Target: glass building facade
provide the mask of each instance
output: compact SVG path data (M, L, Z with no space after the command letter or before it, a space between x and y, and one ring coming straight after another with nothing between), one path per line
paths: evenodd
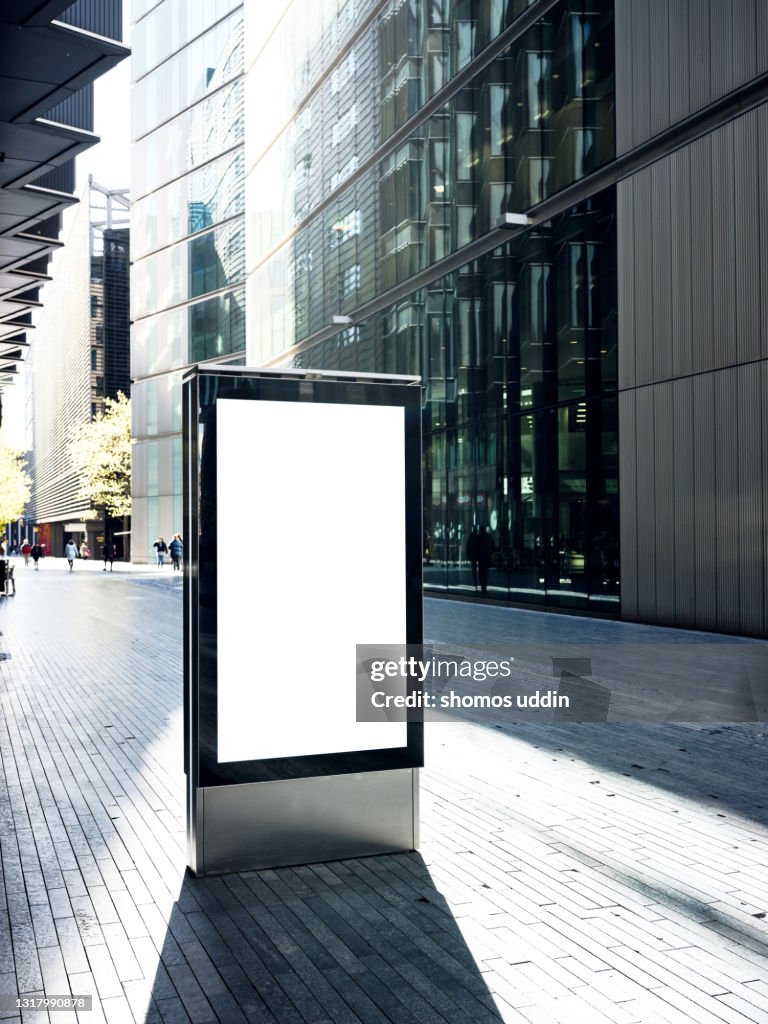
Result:
M155 534L175 530L181 507L179 372L189 362L226 359L261 366L419 374L424 381L424 572L427 591L537 605L620 615L626 619L757 635L768 634L768 496L763 419L768 385L768 328L759 315L768 267L759 227L767 187L768 52L763 0L667 0L659 18L644 0L278 0L267 5L230 0L138 0L134 7L134 88L133 375L136 381L135 552L146 558ZM248 535L248 509L237 509L238 529Z
M562 0L537 17L542 4L453 1L371 3L351 1L316 5L286 4L277 22L246 33L246 224L248 363L421 375L424 382L424 560L426 589L468 595L482 592L471 537L482 528L493 540L486 595L508 601L619 612L617 348L615 188L605 189L551 218L536 219L536 207L610 161L614 155L613 6ZM496 226L504 214L532 213L530 228L510 234ZM268 84L272 102L266 112L260 104Z
M244 129L243 95L244 47L243 4L232 0L135 0L133 7L133 207L131 300L134 431L133 492L133 560L148 561L154 540L181 530L182 494L181 443L181 372L184 366L202 360L242 360L245 348Z

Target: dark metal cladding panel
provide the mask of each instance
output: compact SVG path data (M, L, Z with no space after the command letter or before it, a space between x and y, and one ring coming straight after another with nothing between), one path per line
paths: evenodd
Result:
M632 49L631 53L632 73L632 106L633 114L632 145L635 146L649 137L651 121L650 114L650 12L647 0L633 0L631 7L632 11Z
M650 166L652 213L652 231L651 260L653 305L652 320L653 354L652 379L656 381L666 379L672 375L672 277L676 270L671 261L671 223L674 212L671 206L671 187L670 162L667 158Z
M653 387L645 387L636 390L636 428L638 515L637 520L638 576L638 613L641 620L654 621L656 614L656 561L654 516L656 504L655 480L654 405Z
M621 615L624 619L638 619L638 592L637 477L636 392L630 391L619 394L619 478L621 482L619 490L620 512Z
M47 254L36 259L24 262L22 270L37 274L48 274L50 256Z
M129 297L130 244L128 229L106 229L104 234L103 276L104 318L104 393L106 397L116 398L119 391L130 396L130 330Z
M763 485L761 489L763 530L762 531L762 555L765 574L762 588L764 604L764 616L762 634L768 636L768 596L766 592L768 585L768 362L763 361L755 368L760 393L762 397L761 416L761 449L760 458L763 476Z
M736 369L732 368L714 374L715 398L714 412L716 465L715 469L716 491L718 612L718 630L735 633L739 628L739 519L738 512L739 490L738 422L740 411Z
M713 368L712 337L713 309L712 247L711 135L695 141L690 147L691 161L691 236L693 303L692 335L694 339L693 355L694 359L693 372L699 372Z
M674 567L675 562L674 497L675 490L674 469L674 457L673 386L670 381L652 387L654 406L654 491L655 497L652 518L655 527L656 585L656 621L663 623L673 623L675 619L675 590Z
M94 123L93 82L88 84L57 104L43 115L45 119L88 131L93 131Z
M711 51L714 58L710 66L710 83L711 99L716 99L731 91L736 85L736 76L734 66L733 23L733 7L732 0L709 0L710 36Z
M711 2L717 3L717 0L694 0L689 7L689 52L690 110L695 111L708 104L711 99L711 84L710 69L711 65L710 46L710 28L708 9Z
M118 41L122 41L122 0L78 0L59 16L58 20L84 30Z
M758 30L756 4L766 7L764 0L731 0L734 62L734 81L736 86L745 83L758 75L758 45L756 36Z
M632 83L633 61L629 59L617 59L615 67L615 118L616 148L617 156L632 148L633 142L632 103ZM614 11L615 50L617 56L633 54L632 33L632 0L615 0Z
M694 452L694 531L696 539L696 568L697 572L696 601L696 624L698 628L716 630L718 626L717 607L717 559L716 504L714 392L713 374L704 374L693 378Z
M618 360L619 384L620 388L633 387L636 381L635 363L636 353L635 294L634 280L635 266L634 217L633 209L634 201L634 178L628 178L617 185L617 291L618 313Z
M675 584L675 614L677 625L691 627L696 626L696 539L694 529L694 491L695 487L694 468L693 384L691 377L673 382L674 494L674 562Z
M617 154L622 154L751 80L768 68L768 4L763 0L617 0L615 7L616 52Z
M647 0L649 11L650 66L649 81L650 105L650 135L656 135L670 125L670 41L669 37L668 0Z
M759 161L758 196L754 212L759 224L759 250L760 282L768 282L768 232L764 229L768 221L768 104L763 104L755 112L758 128L757 132ZM768 298L761 288L760 323L760 358L768 358Z
M42 187L68 193L73 194L75 190L75 160L70 160L54 168L39 178L34 179L33 184L37 187Z
M736 368L738 413L734 418L737 433L738 471L738 500L737 539L739 547L739 603L740 609L739 630L756 635L762 633L765 614L767 576L766 571L764 539L767 524L764 519L763 496L768 483L762 436L762 409L764 397L761 391L761 377L754 364Z
M686 147L669 156L670 172L670 226L671 296L671 372L674 377L692 372L693 364L692 306L691 198L690 193L690 150Z
M757 72L761 73L768 69L768 5L762 0L754 0L755 12L755 25L756 25L754 42L755 48Z
M61 228L61 214L56 214L45 219L26 229L25 233L31 235L51 239L58 239ZM36 185L40 184L40 181L35 181Z
M760 255L761 236L764 232L764 224L756 214L759 200L759 177L766 178L765 162L759 160L758 133L758 118L755 111L733 121L734 163L734 204L733 209L736 324L736 360L742 362L760 358L760 321L762 294Z
M647 384L653 379L653 309L654 305L652 256L653 252L651 175L650 169L645 169L634 177L634 209L633 213L635 252L635 359L636 377L634 382L636 386Z
M720 367L733 364L737 360L736 327L736 281L734 225L734 154L733 125L731 121L712 134L712 207L713 247L712 251L714 292L713 296L714 318L712 326L713 349L713 366Z
M668 13L670 68L669 82L670 86L670 122L673 123L687 117L691 110L690 79L689 65L690 61L689 46L689 0L669 0ZM701 0L691 0L697 3Z

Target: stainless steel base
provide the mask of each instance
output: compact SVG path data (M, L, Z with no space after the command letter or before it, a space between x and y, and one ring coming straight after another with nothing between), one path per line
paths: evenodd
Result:
M188 863L197 876L315 862L418 848L418 769L393 770L195 789L188 813Z

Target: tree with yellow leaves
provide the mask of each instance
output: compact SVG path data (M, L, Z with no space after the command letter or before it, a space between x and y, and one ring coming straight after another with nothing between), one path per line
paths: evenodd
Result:
M32 480L25 470L23 464L23 453L7 447L0 436L0 525L20 519L30 496Z
M72 430L69 455L71 463L78 471L84 490L94 509L103 508L112 516L125 516L131 514L131 416L130 401L123 392L119 392L116 399L105 398L105 409L89 423L79 425Z

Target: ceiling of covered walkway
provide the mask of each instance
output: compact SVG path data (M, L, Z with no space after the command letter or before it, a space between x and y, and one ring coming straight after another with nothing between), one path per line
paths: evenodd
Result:
M121 44L121 0L49 0L5 0L0 7L0 404L4 388L13 383L30 342L33 309L41 304L41 287L48 279L48 261L53 250L60 246L59 235L61 212L75 200L74 157L99 140L93 133L93 81L128 55L128 49Z

